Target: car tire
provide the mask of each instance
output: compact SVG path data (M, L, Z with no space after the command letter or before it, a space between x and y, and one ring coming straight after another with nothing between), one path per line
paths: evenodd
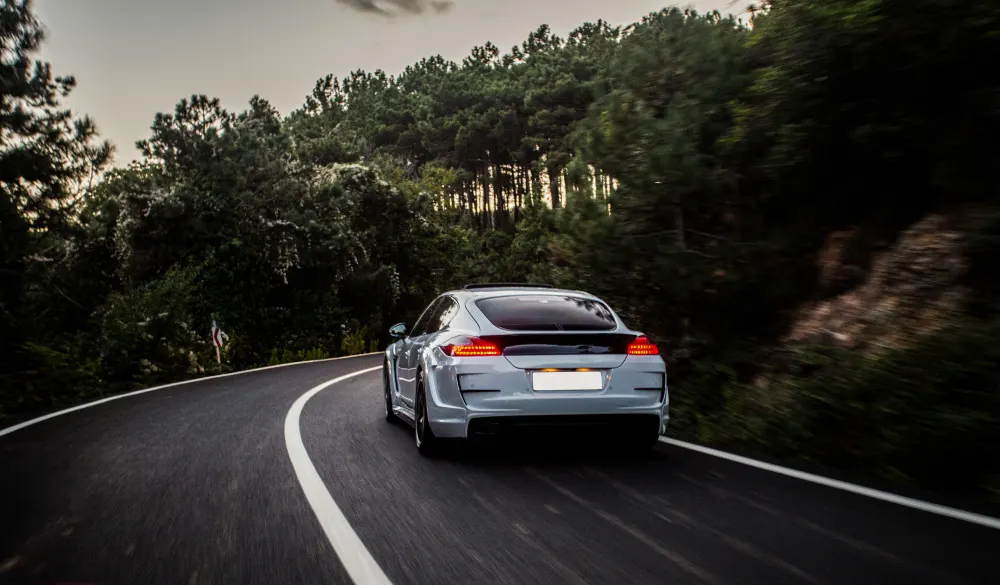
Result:
M414 413L414 424L415 440L418 451L423 455L428 456L436 454L439 440L435 437L431 428L428 418L428 409L427 405L424 381L422 372L418 372Z
M391 394L391 389L389 375L388 361L387 360L383 362L383 391L384 397L385 417L386 421L393 423L397 422L398 418L393 411L393 406Z

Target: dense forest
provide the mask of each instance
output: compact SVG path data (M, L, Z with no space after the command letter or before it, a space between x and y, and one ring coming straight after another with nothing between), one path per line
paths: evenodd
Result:
M1000 256L1000 197L996 172L1000 141L1000 56L1000 4L987 0L775 0L758 7L747 20L666 8L626 27L586 22L562 38L543 25L507 52L487 42L456 63L435 55L394 74L360 71L319 80L300 108L284 116L259 96L242 112L228 112L212 97L193 95L153 119L139 162L113 169L111 146L100 141L93 124L59 105L74 83L35 58L45 35L27 0L0 2L0 416L13 416L199 374L381 349L391 323L412 320L437 292L474 281L538 281L592 291L660 344L671 369L672 434L880 474L899 481L1000 490L1000 380L998 279L991 267ZM842 292L820 284L816 258L830 232L854 229L848 248L864 272L875 250L932 211L964 216L967 310L944 329L876 357L832 346L790 348L782 340L800 306ZM213 318L231 338L219 367L207 333ZM765 393L756 382L764 372L782 373Z

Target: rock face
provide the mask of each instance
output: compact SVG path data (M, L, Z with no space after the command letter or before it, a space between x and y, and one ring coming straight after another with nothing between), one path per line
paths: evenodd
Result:
M834 297L809 304L801 309L786 339L786 343L821 343L858 349L870 355L889 349L906 347L917 337L943 328L960 310L967 293L958 283L966 268L962 234L951 226L947 216L930 215L908 228L888 250L874 254L869 273L859 275L857 266L843 266L844 249L853 232L838 232L831 235L818 258L821 287L843 289L843 283L860 283Z
M849 291L864 282L866 275L864 269L850 262L847 253L849 244L857 235L857 229L833 232L827 238L824 246L818 255L817 262L819 270L819 289L825 297Z

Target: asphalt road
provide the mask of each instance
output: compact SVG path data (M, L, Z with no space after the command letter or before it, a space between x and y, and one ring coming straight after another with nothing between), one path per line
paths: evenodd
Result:
M1000 584L1000 531L824 487L663 444L649 458L631 459L587 454L496 452L427 459L416 454L411 429L383 421L379 373L368 373L330 386L307 401L300 419L301 440L324 485L372 557L393 584L593 583L598 584L685 583ZM287 412L302 394L329 379L380 364L377 355L266 370L172 387L79 410L0 437L0 583L176 584L323 584L352 582L305 496L289 457L284 431Z

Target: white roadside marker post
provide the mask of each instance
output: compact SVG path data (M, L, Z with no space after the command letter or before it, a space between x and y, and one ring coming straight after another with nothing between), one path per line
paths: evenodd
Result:
M224 337L228 338L228 336L218 328L215 320L213 318L212 325L212 330L211 335L213 344L215 348L217 359L217 363L221 366L221 354L220 349L223 343L222 338Z

